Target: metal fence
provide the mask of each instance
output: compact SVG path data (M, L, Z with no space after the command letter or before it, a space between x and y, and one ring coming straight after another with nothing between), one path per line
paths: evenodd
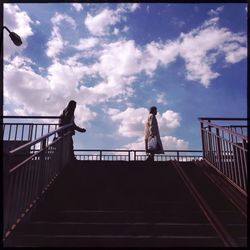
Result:
M3 138L8 139L3 141L4 143L4 153L3 162L4 171L3 186L4 190L3 194L4 202L3 201L4 216L3 239L5 240L30 211L52 183L69 161L69 153L71 136L70 132L56 139L55 138L57 132L63 130L72 125L72 124L59 128L55 129L49 132L43 128L52 124L41 124L41 133L32 133L29 131L36 131L35 127L38 124L30 123L28 125L21 123L15 125L16 121L12 123L3 124ZM22 136L26 128L29 132L27 137ZM13 147L8 147L8 142L20 142L22 143L9 143ZM6 133L12 135L6 137ZM22 129L18 131L20 125ZM23 141L21 139L29 139ZM10 128L6 130L7 126Z
M73 151L75 155L78 160L91 161L127 161L145 161L148 157L144 150L99 150L93 149L85 150L77 149ZM202 158L202 151L200 150L166 150L165 149L164 154L154 155L155 161L166 161L171 160L184 161L201 160Z
M243 118L199 118L201 126L201 131L203 151L203 155L207 162L211 164L218 171L222 174L234 185L243 193L246 194L247 190L247 162L248 152L247 148L248 142L247 127L248 129L247 119ZM244 124L238 125L224 125L225 122L230 123L236 122L240 122Z
M4 152L7 152L21 145L25 144L53 131L58 128L59 124L59 116L4 116L2 125L2 139L4 143ZM36 144L31 147L30 150L40 150L40 144ZM51 139L47 142L48 144L52 142L53 138L49 138Z

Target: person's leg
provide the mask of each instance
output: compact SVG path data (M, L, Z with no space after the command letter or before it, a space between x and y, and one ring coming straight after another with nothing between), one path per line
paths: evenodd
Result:
M154 153L150 153L147 159L146 160L146 161L151 162L155 161L154 160Z
M154 162L154 153L152 153L151 156L151 161Z

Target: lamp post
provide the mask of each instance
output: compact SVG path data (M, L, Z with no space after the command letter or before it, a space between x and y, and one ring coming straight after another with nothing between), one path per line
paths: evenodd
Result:
M14 32L12 32L5 26L3 26L2 31L3 33L3 29L6 29L9 33L9 35L11 39L16 46L20 46L22 43L22 41L19 35Z
M3 113L3 30L6 29L9 33L9 35L12 41L16 46L20 46L22 43L22 41L19 35L14 32L12 32L5 26L3 26L1 30L1 45L0 49L1 51L0 58L1 64L0 68L1 74L1 86L0 101L1 99L0 107L1 105L0 115L4 114Z

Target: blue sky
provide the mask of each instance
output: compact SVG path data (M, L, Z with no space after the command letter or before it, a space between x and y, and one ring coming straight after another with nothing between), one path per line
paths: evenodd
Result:
M90 4L52 3L46 4L32 3L4 4L4 25L21 36L24 44L20 47L15 47L10 41L8 35L4 34L4 115L59 115L71 99L77 100L76 124L87 129L85 135L77 132L74 138L74 144L76 149L144 149L144 124L150 106L157 106L159 111L157 118L164 149L201 149L201 143L198 117L247 117L247 3L211 3L189 4L151 3L115 4L105 3Z

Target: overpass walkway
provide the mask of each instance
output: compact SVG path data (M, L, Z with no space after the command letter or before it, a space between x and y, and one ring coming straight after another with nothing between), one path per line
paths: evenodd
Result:
M222 180L216 180L211 177L217 173L211 171L204 161L180 162L176 161L156 162L151 164L141 161L128 162L122 161L79 161L70 164L65 168L44 197L28 222L21 224L6 242L6 246L21 247L39 246L48 247L60 247L69 246L73 247L100 246L109 247L138 246L142 247L155 246L168 247L247 246L247 234L246 213L246 204L240 200L240 195L235 202L237 207L229 196L224 194Z
M246 118L199 118L201 127L202 150L165 150L163 154L155 155L155 161L151 163L145 161L147 156L144 150L79 149L74 152L77 160L71 161L70 153L72 132L68 130L72 124L59 127L58 117L27 117L5 116L2 125L3 153L3 234L2 241L4 247L115 247L161 247L247 247L247 242L248 150L248 127ZM230 120L231 125L224 124Z

